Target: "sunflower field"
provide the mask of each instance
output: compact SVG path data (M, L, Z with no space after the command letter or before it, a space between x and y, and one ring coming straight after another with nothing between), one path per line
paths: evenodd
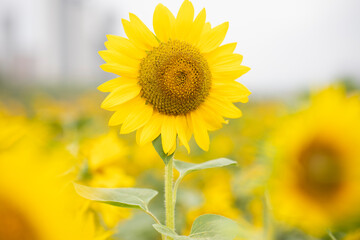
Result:
M234 240L360 240L360 88L355 80L343 79L315 88L301 90L286 96L253 97L242 78L250 71L256 71L256 66L242 66L243 55L235 49L236 43L222 43L229 27L227 22L212 26L207 20L205 9L196 12L191 1L185 0L176 14L160 3L153 12L153 33L135 13L122 20L125 36L107 35L104 49L99 52L103 60L102 69L113 74L113 80L103 79L100 85L88 84L24 85L13 82L7 74L0 74L0 240Z

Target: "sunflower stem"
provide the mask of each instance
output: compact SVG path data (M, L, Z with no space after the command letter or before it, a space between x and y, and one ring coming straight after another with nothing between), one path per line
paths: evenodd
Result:
M171 158L168 163L168 164L165 165L165 198L166 218L166 226L175 231L175 203L173 197L173 158ZM173 240L173 238L168 237L165 239L169 240Z

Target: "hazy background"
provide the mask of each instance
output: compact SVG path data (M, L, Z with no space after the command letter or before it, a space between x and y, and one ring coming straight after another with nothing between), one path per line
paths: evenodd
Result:
M207 19L214 26L225 21L230 21L230 26L225 42L238 42L236 51L244 55L243 64L252 67L251 71L240 79L256 96L289 93L312 86L323 85L344 77L349 77L356 81L360 80L360 0L304 0L300 1L288 0L266 0L236 1L224 0L220 1L192 0L197 14L205 6L207 13ZM104 49L105 34L124 35L120 18L128 18L128 12L136 13L152 30L152 15L156 5L163 2L175 15L183 1L115 0L0 0L0 73L2 81L30 85L37 83L49 85L68 83L87 86L96 85L113 78L112 74L104 73L99 67L102 61L97 52Z

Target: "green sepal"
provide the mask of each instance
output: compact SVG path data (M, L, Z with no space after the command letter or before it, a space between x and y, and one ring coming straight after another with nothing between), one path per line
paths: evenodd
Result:
M169 161L173 158L175 151L171 155L167 155L163 150L161 135L161 133L152 143L156 151L163 161L164 161L165 165L167 165Z

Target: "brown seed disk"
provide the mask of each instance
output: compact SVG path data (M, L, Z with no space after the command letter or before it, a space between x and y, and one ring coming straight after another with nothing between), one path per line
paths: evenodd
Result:
M162 43L151 51L142 61L140 65L139 76L139 83L142 88L142 97L157 110L161 113L168 115L179 115L188 113L198 108L201 103L204 102L209 93L211 85L211 73L208 64L206 60L197 48L185 42L176 40L171 40L165 43Z

